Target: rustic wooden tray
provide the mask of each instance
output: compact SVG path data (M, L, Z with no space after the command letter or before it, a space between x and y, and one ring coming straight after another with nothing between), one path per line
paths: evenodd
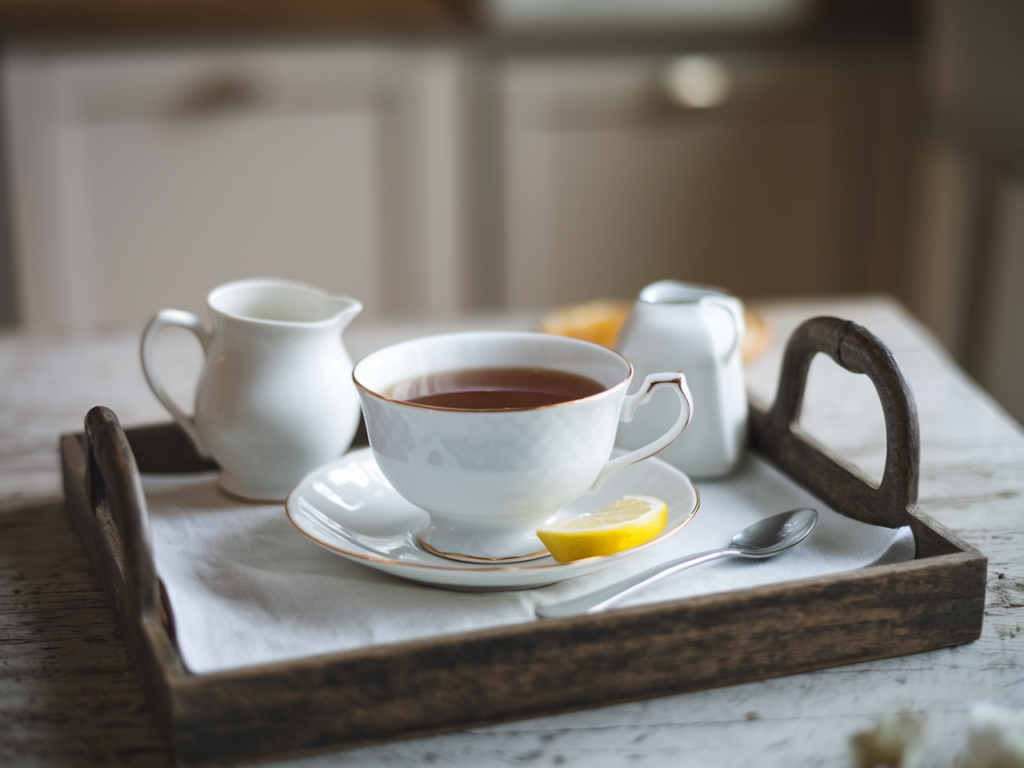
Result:
M911 525L917 544L916 560L830 576L610 611L599 616L544 620L203 675L188 672L176 647L172 613L153 564L139 472L178 473L211 469L174 424L123 431L112 411L97 406L86 417L84 434L61 436L66 504L113 605L115 616L171 750L180 764L198 767L305 753L596 705L725 685L967 643L981 633L987 561L981 554L924 516L916 506L919 454L916 405L899 368L886 347L862 327L834 318L815 318L797 329L786 348L777 400L769 411L752 406L751 447L840 513L865 522L892 527ZM882 483L876 488L795 432L809 363L818 351L829 355L845 369L870 376L882 401L887 433L887 455Z

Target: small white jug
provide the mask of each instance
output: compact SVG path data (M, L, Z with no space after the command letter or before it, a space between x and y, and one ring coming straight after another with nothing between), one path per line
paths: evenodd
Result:
M664 279L643 289L620 333L616 349L633 364L636 370L634 381L643 381L647 373L677 369L686 375L694 399L694 416L688 430L658 456L694 477L709 478L725 475L735 467L745 447L748 406L741 349L745 332L743 308L739 300L715 289ZM616 444L628 449L647 443L678 417L679 405L674 398L658 397L657 393L645 410L639 411L632 422L620 425Z
M175 309L162 309L145 328L141 343L142 368L153 393L184 429L200 454L221 464L220 487L232 494L251 500L280 501L307 472L340 456L350 445L359 423L360 404L351 375L353 364L341 341L342 331L363 308L360 302L347 296L333 296L300 282L270 279L250 279L228 283L212 290L206 300L214 326L211 334L195 314ZM169 326L183 327L197 335L206 356L196 391L194 416L189 417L174 403L157 377L153 362L153 344L158 332Z

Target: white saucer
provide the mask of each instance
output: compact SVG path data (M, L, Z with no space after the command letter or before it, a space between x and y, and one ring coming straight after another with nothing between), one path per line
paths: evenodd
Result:
M406 579L445 588L465 590L505 590L537 587L588 574L606 567L676 533L692 519L699 505L699 494L687 475L654 457L623 469L607 481L597 494L582 497L560 510L558 518L568 518L595 511L629 493L651 495L665 500L668 507L668 522L662 533L649 543L611 555L558 564L549 556L515 565L493 565L456 562L427 552L417 540L416 533L430 521L427 513L401 497L384 478L368 447L354 451L308 474L291 492L285 505L290 522L306 537L345 558Z

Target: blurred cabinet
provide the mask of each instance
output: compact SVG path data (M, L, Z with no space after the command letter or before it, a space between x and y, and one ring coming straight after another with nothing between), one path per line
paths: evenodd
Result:
M712 55L728 81L721 103L684 106L665 89L665 71L678 57L648 54L569 54L447 43L389 46L349 43L316 47L223 47L69 52L13 47L5 53L4 85L14 246L22 320L29 330L71 332L140 327L156 309L169 305L200 312L208 289L235 277L269 275L301 279L361 298L368 314L445 317L482 304L526 310L602 297L633 297L644 284L667 277L721 285L744 297L869 290L905 293L905 230L915 93L911 55L905 48L858 46L799 51L732 52Z
M443 316L456 313L462 304L461 261L464 257L460 104L464 64L458 52L417 46L395 50L351 45L319 48L235 48L83 52L13 49L5 57L5 95L14 248L23 324L31 331L76 333L141 326L158 309L169 305L201 312L207 290L224 281L245 276L278 276L303 280L362 299L368 315L391 313Z
M1024 290L1024 90L1020 85L1024 56L1020 33L1024 26L1024 4L959 0L931 0L928 55L929 124L923 134L923 158L919 188L918 237L915 270L921 276L910 297L909 306L934 332L960 364L1019 421L1024 423Z
M715 55L711 62L727 79L725 96L718 105L699 108L680 105L664 83L672 57L571 58L510 62L502 74L504 177L503 183L505 299L513 307L542 307L603 297L632 298L644 284L666 277L720 285L744 297L870 290L903 293L908 185L912 163L913 65L907 53L880 49Z

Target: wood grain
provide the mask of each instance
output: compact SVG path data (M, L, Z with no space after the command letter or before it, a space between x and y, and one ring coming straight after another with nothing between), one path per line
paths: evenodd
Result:
M111 607L62 503L46 502L0 513L0 723L0 765L102 765L169 766L172 762L126 651L123 638L111 618Z
M799 477L812 492L834 507L866 523L895 528L911 523L918 496L920 442L917 410L912 391L893 355L877 337L853 322L830 317L817 317L806 321L794 331L786 346L775 402L767 413L752 408L751 429L752 444L791 475ZM809 369L814 355L824 353L852 374L866 374L877 391L883 412L886 435L886 458L881 483L876 487L854 468L829 455L811 440L796 433Z
M775 302L758 306L781 342L806 318L823 313L853 318L879 336L900 360L920 408L922 456L919 501L934 520L986 554L990 560L982 638L967 645L806 673L409 739L306 758L302 766L419 767L560 766L578 768L625 764L653 768L747 768L814 768L849 765L847 739L895 711L932 718L936 725L924 763L935 768L958 768L966 750L967 710L980 699L1024 710L1020 660L1024 655L1024 518L1024 431L960 370L913 318L888 298L862 297ZM136 337L120 337L52 343L0 337L0 611L0 764L57 766L166 765L171 761L87 556L61 504L57 433L80 430L84 413L95 403L108 403L130 424L148 423L164 418L138 372ZM799 426L870 477L885 459L884 425L869 412L878 397L857 385L864 380L827 363L813 366ZM777 342L747 371L748 387L758 401L771 402L778 379L783 347ZM353 355L433 330L412 324L404 329L357 328L345 336ZM182 384L193 374L181 370Z
M777 451L793 476L813 490L824 489L832 506L850 517L913 525L928 533L915 561L843 574L580 617L523 624L206 675L189 675L176 651L167 611L161 613L160 591L147 536L145 499L130 442L112 411L98 406L86 416L86 441L69 436L62 440L68 508L108 590L131 656L177 761L188 766L218 765L328 749L584 707L733 684L969 643L981 633L987 561L978 551L916 517L918 467L917 438L916 410L907 384L886 346L859 326L833 318L815 318L798 327L788 344L776 406L755 418L755 441ZM889 453L882 485L875 490L830 460L818 461L811 446L792 435L812 355L824 350L849 370L868 373L884 401ZM158 448L159 429L149 428L134 441L171 468L195 465L197 458L188 443L170 442L185 453L178 462Z

